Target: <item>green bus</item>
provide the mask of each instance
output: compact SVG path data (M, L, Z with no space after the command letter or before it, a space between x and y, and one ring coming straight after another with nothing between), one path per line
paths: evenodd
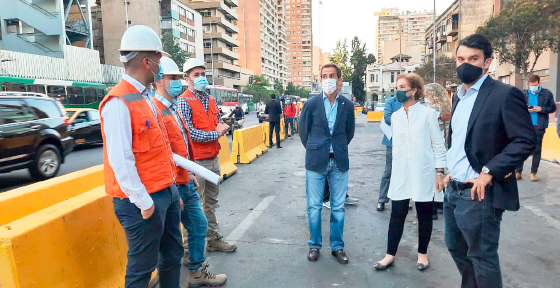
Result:
M60 101L66 108L89 108L98 109L100 103L108 91L114 85L109 85L98 83L92 83L72 81L28 78L15 77L4 75L0 75L0 91L32 92L45 94Z

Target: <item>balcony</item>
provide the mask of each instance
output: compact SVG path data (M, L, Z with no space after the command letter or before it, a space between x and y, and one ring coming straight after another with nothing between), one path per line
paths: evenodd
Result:
M221 69L239 73L241 68L239 66L229 63L221 61L214 61L213 65L214 67L214 69ZM206 69L211 70L212 68L212 63L205 63Z
M221 17L204 17L203 20L203 25L219 25L221 26L229 32L232 33L238 33L239 31L238 27L234 24L223 17L219 16Z
M231 6L238 7L238 0L224 0L225 3Z
M232 36L230 36L223 32L213 32L211 33L204 33L204 39L220 39L227 43L228 44L235 47L239 47L239 43L237 39Z
M204 53L205 55L216 54L216 55L220 54L230 59L237 60L239 60L240 56L239 54L233 51L226 48L220 47L215 47L211 50L210 48L206 48L204 49Z
M230 8L225 4L220 1L214 1L210 2L190 2L188 6L196 10L200 10L217 9L224 13L228 19L237 20L238 20L238 15L235 10L234 8Z
M447 42L447 36L442 33L443 34L439 34L436 40L436 42L442 44Z
M458 21L453 21L451 26L447 26L447 36L454 36L458 34Z

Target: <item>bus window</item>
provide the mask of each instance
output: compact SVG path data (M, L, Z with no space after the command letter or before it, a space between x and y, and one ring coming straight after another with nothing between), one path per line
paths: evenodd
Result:
M68 100L68 104L73 105L82 105L84 104L84 100L83 89L79 87L67 87Z
M103 99L105 95L105 90L103 89L96 89L97 91L98 102L101 102Z
M26 92L25 86L24 84L14 83L3 83L2 86L2 90L5 91L24 92Z
M45 87L42 85L27 85L27 91L30 92L45 94Z
M47 86L47 95L52 98L58 99L63 105L67 103L66 98L66 91L64 86Z
M85 102L85 104L91 104L97 102L97 97L96 92L94 88L84 88Z

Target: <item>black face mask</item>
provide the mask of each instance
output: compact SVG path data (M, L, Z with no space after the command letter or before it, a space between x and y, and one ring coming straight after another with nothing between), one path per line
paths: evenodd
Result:
M468 63L464 63L458 67L457 68L457 73L458 77L463 83L468 84L472 83L478 79L481 75L483 72L483 68L472 65Z

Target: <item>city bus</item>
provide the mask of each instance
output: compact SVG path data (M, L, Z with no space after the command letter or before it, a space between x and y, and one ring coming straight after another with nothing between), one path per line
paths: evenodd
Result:
M222 105L223 103L230 102L239 102L239 93L236 89L230 88L224 87L226 86L214 85L208 85L206 89L207 92L215 98L217 105Z
M98 109L100 103L108 91L109 85L98 83L90 83L73 81L42 79L25 78L0 75L0 83L1 91L31 92L45 94L60 101L66 108L89 108Z

